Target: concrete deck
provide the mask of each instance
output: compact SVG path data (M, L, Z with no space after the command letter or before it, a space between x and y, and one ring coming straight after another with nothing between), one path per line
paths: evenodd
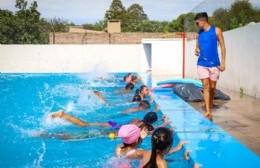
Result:
M245 95L242 97L240 97L240 93L223 88L219 87L217 88L227 94L231 97L231 101L214 101L213 118L213 122L222 128L233 136L239 141L245 145L249 148L259 156L260 156L260 103L260 99L255 98ZM188 103L194 107L194 108L204 114L204 103L200 102L195 103Z

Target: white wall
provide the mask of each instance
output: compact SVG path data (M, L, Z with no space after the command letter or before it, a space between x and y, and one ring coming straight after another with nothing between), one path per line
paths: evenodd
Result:
M259 75L260 71L260 23L257 24L240 28L225 32L224 35L227 53L226 56L226 70L221 74L220 79L218 84L226 88L233 90L238 91L242 88L246 94L257 97L260 97L260 79ZM197 78L196 65L197 58L194 53L196 42L192 41L187 43L186 60L186 77Z
M146 39L142 40L144 50L143 50L142 54L146 55L141 57L144 59L147 59L142 61L142 67L148 68L146 70L150 68L152 69L152 73L153 75L157 75L182 76L182 69L183 55L182 40L181 38L178 38L174 39ZM151 61L151 67L149 67L149 64L147 60L149 60L149 55L150 53ZM149 53L149 49L151 50Z
M0 45L0 72L85 72L89 71L95 67L99 66L105 69L109 72L126 72L133 71L138 72L141 66L140 63L141 56L140 58L141 49L140 45Z

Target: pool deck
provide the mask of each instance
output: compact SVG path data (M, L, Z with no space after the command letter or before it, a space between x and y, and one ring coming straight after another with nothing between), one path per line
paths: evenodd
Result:
M256 99L245 95L241 98L239 93L222 88L218 88L231 97L231 101L214 101L215 107L213 111L213 122L203 116L203 103L192 103L188 104L181 99L173 95L171 89L163 89L155 90L156 101L161 105L161 110L170 117L173 125L176 126L176 133L180 139L189 141L189 144L185 144L185 148L192 150L190 153L191 158L194 162L199 163L204 167L257 167L260 163L260 156L259 158L260 150L260 110L260 99ZM156 79L149 83L154 87L154 81L159 81Z
M213 122L222 128L233 136L239 141L245 145L249 148L259 156L260 156L260 99L255 98L245 95L241 98L238 92L233 91L219 87L220 90L227 94L231 97L231 101L215 101L213 111ZM199 102L200 103L190 103L196 110L202 113L204 112L203 103Z

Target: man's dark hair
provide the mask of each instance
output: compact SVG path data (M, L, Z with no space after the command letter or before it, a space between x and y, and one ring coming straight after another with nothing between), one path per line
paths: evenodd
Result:
M194 20L203 19L205 19L208 23L208 16L206 12L200 12L202 13L197 13L194 19Z

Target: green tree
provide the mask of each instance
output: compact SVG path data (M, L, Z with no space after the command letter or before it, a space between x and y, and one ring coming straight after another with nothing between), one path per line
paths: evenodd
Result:
M246 25L247 24L252 21L256 21L255 20L256 15L255 17L256 12L249 1L250 0L237 0L239 1L235 1L231 6L230 11L230 15L231 21L230 26L232 29L235 28Z
M178 20L174 20L170 22L166 25L165 30L168 32L182 32L183 30L183 26Z
M125 17L125 22L122 26L122 31L125 32L139 32L143 31L143 27L142 29L144 23L142 22L148 21L148 17L147 16L143 10L142 6L141 6L138 4L133 4L127 9Z
M194 23L194 18L195 14L190 12L190 13L183 14L179 15L177 19L172 21L167 24L165 29L166 29L167 32L184 32L182 31L188 32L192 32L197 31L197 28L195 24Z
M0 24L0 44L10 44L14 43L16 31L14 28L15 24L14 19L15 21L15 18L12 12L7 10L4 10L0 9L0 19L1 17Z
M68 21L58 18L55 18L51 19L48 21L49 25L49 31L52 32L68 32L69 29L68 28L69 24Z
M83 27L86 29L98 31L103 31L104 30L106 25L104 20L101 20L93 24L89 23L83 24Z
M16 0L16 8L18 8L18 10L14 15L12 12L5 10L1 10L1 18L2 22L0 23L0 27L2 27L0 30L0 43L5 44L43 44L48 43L48 38L49 40L48 33L41 27L43 23L43 22L40 18L40 14L37 10L38 4L34 1L28 8L28 4L27 1L23 0Z
M142 32L164 32L165 28L165 26L166 26L168 22L152 21L146 21L148 22L144 22L142 29Z
M230 21L231 21L229 12L228 10L223 8L221 8L217 9L217 10L213 12L212 20L212 24L213 24L219 27L224 31L226 31L230 29Z
M94 25L90 23L87 23L82 25L84 29L93 30L94 30Z
M148 17L143 10L142 6L139 6L141 5L134 3L136 4L133 4L127 9L126 14L126 19L129 20L141 22L143 21L147 21L148 19Z
M120 0L113 0L110 6L109 10L106 11L105 16L105 21L107 22L109 20L120 20L122 25L124 25L125 18L126 12L125 8Z

